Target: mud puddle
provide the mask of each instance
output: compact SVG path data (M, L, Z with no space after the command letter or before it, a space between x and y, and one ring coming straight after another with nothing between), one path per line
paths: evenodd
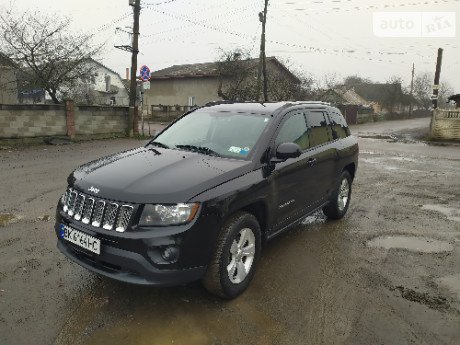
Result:
M7 225L8 224L16 222L22 218L21 216L13 214L8 213L6 214L0 214L0 227L3 227Z
M453 245L447 242L437 240L429 238L409 236L387 236L383 237L378 237L371 240L367 242L368 246L373 247L378 247L386 249L402 249L415 252L428 253L436 253L453 251Z
M446 311L450 310L451 307L448 299L442 296L433 296L425 292L421 292L408 288L402 286L398 286L391 289L393 291L398 291L401 297L412 302L423 304L430 308L435 310Z
M460 222L460 210L457 210L443 206L437 205L423 205L420 207L424 210L428 210L437 212L442 214L446 216L448 220Z
M458 300L460 300L460 272L459 274L451 275L443 277L437 280L437 283L439 286L444 288L455 294Z
M281 331L280 326L270 315L265 314L244 297L233 301L225 301L217 300L205 293L199 284L192 284L184 287L158 288L133 286L102 279L94 291L84 297L80 305L52 345L82 344L89 345L120 344L174 344L191 345L244 343L248 339L260 338L260 344L268 342L270 337L274 336Z
M397 138L391 135L358 135L360 139L361 138L370 139L387 140L392 140L396 141L397 139Z

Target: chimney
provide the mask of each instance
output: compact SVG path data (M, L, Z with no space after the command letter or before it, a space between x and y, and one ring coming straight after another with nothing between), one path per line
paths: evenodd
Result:
M129 70L131 69L127 68L126 69L126 80L129 80L130 76L129 75Z

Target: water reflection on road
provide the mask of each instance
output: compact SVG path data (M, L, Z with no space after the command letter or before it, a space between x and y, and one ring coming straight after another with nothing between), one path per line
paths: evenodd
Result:
M305 323L325 322L325 307L334 301L326 299L323 289L330 284L333 275L339 271L338 265L343 257L343 224L325 222L322 212L307 218L306 225L302 225L270 242L265 249L255 277L248 290L240 297L231 301L225 301L210 295L198 283L182 287L158 288L129 285L97 276L91 292L84 296L81 304L56 340L55 344L199 344L271 344L280 336L299 340L299 333L305 332Z

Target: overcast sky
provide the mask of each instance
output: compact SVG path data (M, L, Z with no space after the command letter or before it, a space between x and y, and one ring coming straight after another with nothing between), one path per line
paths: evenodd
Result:
M353 0L269 0L266 34L266 55L277 57L290 68L313 74L318 80L323 80L324 76L336 74L339 81L345 76L356 75L378 82L385 82L392 76L399 76L409 86L413 62L416 75L425 72L434 73L438 48L444 48L441 79L450 83L456 93L460 93L460 0L381 0L375 1ZM220 55L220 48L227 51L239 48L249 51L253 58L259 55L261 27L257 14L263 10L264 0L141 0L140 38L138 66L146 65L153 71L175 65L215 61ZM132 31L132 9L129 5L129 0L0 0L0 10L3 12L12 7L17 12L38 10L51 15L72 17L73 29L94 34L96 42L105 42L105 48L100 57L101 62L124 77L126 68L130 66L130 54L113 47L117 45L129 44L128 36L116 28ZM405 12L385 16L375 17L377 12ZM422 24L421 31L409 33L420 20ZM450 12L450 15L436 15L432 12ZM414 37L379 37L383 36L410 35Z

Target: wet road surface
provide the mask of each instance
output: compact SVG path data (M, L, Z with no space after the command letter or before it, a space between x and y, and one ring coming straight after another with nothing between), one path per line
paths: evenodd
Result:
M61 146L41 146L18 150L0 150L0 337L2 344L214 344L458 344L460 337L460 145L427 145L418 141L429 124L429 118L353 126L351 131L359 137L360 159L349 211L341 221L327 221L320 212L267 244L253 282L245 293L234 301L224 301L207 294L199 283L173 288L152 288L129 285L98 276L67 260L58 250L53 229L55 205L66 186L66 176L78 165L107 154L139 146L144 142L124 139L90 142Z

